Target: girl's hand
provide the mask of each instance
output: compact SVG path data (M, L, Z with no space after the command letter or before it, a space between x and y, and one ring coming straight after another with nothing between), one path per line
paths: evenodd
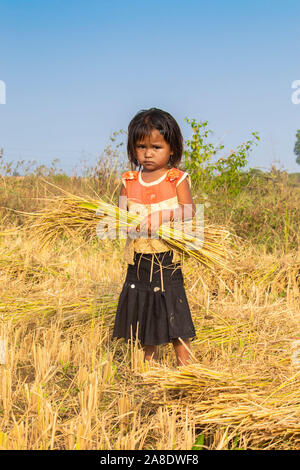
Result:
M146 234L147 237L154 238L158 238L158 235L155 234L162 223L162 211L156 211L144 218L138 226L130 229L129 232L131 234L139 233L139 235Z

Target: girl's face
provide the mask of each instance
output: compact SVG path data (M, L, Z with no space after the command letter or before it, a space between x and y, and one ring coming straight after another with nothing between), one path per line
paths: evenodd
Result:
M170 145L166 142L164 138L157 129L154 129L150 137L146 136L143 140L136 141L136 156L139 163L144 167L145 171L152 171L164 168L168 168L169 159L172 154L170 147Z

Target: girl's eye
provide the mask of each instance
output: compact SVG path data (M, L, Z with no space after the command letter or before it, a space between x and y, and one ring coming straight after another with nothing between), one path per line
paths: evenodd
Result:
M137 145L137 148L143 148L146 146L139 144L141 145ZM154 146L155 149L159 149L162 147L158 146Z

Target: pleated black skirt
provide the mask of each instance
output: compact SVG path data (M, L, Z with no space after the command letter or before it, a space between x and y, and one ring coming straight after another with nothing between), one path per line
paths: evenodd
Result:
M119 297L112 338L124 338L126 342L138 339L142 345L157 345L166 344L177 338L185 340L196 337L195 330L188 303L184 286L184 281L180 263L172 263L172 250L165 252L152 254L134 253L134 265L128 264L126 279Z

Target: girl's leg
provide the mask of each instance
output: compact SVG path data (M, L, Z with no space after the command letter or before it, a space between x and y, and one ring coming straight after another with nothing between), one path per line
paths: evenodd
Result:
M188 351L184 346L179 339L173 339L173 344L176 356L178 366L187 365L190 358L189 352ZM190 344L189 340L182 340L189 349L190 349Z
M145 354L144 359L148 361L152 359L156 360L158 359L158 355L157 346L153 345L143 345L143 349Z

